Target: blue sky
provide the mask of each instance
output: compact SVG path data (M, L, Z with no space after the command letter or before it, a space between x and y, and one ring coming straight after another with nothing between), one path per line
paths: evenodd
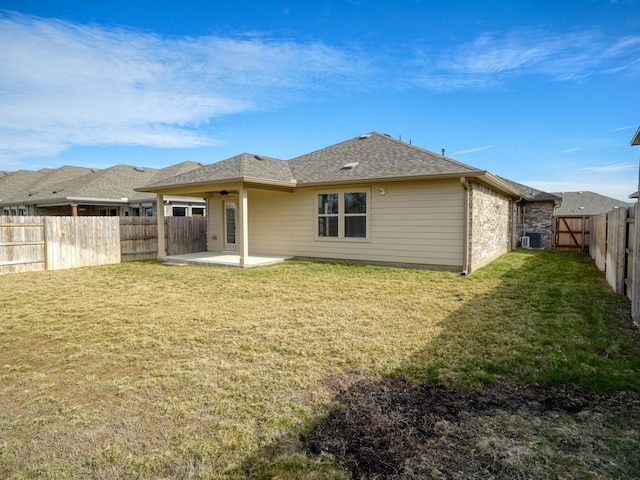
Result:
M152 1L0 0L0 169L9 171L73 165L102 168L121 163L159 168L188 160L210 163L247 152L287 159L373 131L386 133L437 153L445 147L447 156L519 182L551 192L589 190L623 200L637 189L640 148L628 145L640 122L640 0L468 1L373 0L281 1L212 0Z

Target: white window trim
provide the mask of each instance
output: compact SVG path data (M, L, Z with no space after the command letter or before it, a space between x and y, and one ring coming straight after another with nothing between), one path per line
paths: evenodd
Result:
M370 243L371 207L371 187L354 187L348 188L325 189L316 191L314 197L314 210L315 214L314 231L315 241L330 242ZM322 216L335 216L337 215L323 214L318 213L318 195L325 194L338 194L338 237L329 237L319 236L318 227L318 218ZM366 204L366 214L344 214L344 193L356 193L358 192L365 192L367 197ZM345 216L366 216L366 237L344 237Z

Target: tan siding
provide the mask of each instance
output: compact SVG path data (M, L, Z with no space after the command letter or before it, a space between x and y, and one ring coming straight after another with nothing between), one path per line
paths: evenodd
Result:
M207 207L206 205L208 227L207 225L207 251L222 251L224 243L223 207L223 203L220 196L207 198Z
M351 189L343 187L332 189L298 189L291 193L249 190L249 251L253 253L293 255L304 257L332 258L336 259L445 266L458 268L462 266L464 207L463 189L457 180L370 185L370 238L365 241L352 239L330 240L315 238L316 218L315 214L316 196L320 190L324 192ZM380 185L386 188L386 195L379 194Z

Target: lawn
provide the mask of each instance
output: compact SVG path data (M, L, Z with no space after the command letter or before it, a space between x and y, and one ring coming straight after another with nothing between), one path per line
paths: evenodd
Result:
M291 262L245 270L191 266L171 267L155 262L135 262L108 266L0 276L0 478L95 479L265 478L301 479L396 478L636 478L640 467L640 335L630 320L630 301L614 294L586 255L518 250L465 278L451 273L315 262Z

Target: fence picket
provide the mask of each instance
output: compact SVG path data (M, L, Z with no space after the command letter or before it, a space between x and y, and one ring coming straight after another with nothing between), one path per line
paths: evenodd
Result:
M37 217L15 216L0 216L0 274L62 269L158 258L157 217L71 217L57 216ZM206 250L206 217L166 217L168 244L171 254L188 253Z

